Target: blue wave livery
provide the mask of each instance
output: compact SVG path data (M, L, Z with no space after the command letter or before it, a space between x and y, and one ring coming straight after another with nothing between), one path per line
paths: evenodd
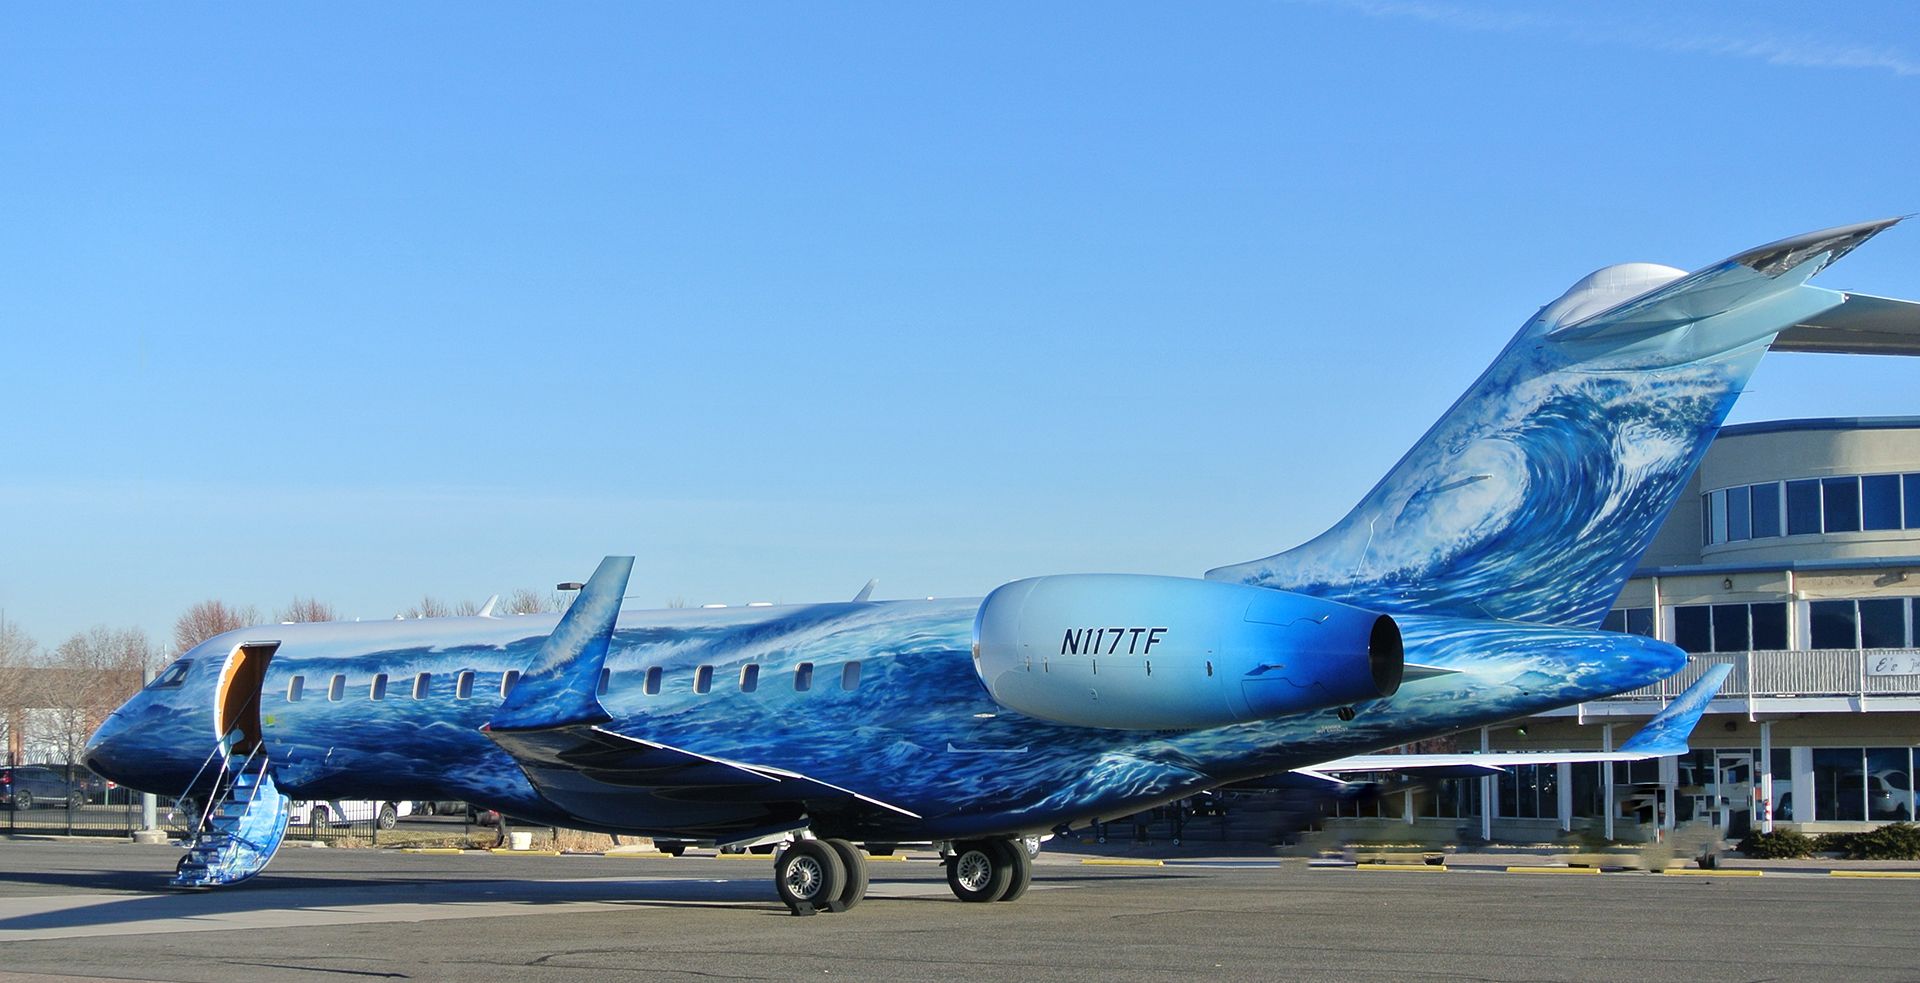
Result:
M932 841L941 847L953 893L966 901L1008 901L1024 893L1032 871L1020 838L1148 808L1222 785L1290 773L1320 778L1364 769L1510 764L1527 756L1373 755L1369 752L1630 690L1683 670L1686 654L1662 641L1596 629L1767 350L1846 350L1851 337L1907 336L1920 327L1920 304L1811 287L1811 277L1897 219L1795 236L1692 273L1644 263L1609 267L1587 277L1531 318L1483 375L1340 524L1298 548L1190 578L1071 574L1016 581L975 600L869 601L701 610L622 611L631 557L607 557L563 615L272 625L222 634L193 648L99 727L85 754L94 772L137 789L194 795L209 806L177 884L227 884L259 872L284 834L285 799L464 799L540 824L736 845L781 841L775 888L795 913L845 910L865 893L864 844ZM1678 753L1725 673L1711 670L1621 751L1530 759L1611 761Z

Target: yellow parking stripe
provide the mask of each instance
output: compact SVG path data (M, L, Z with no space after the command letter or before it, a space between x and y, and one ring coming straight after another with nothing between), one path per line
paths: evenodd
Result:
M1830 870L1828 876L1856 878L1920 879L1920 871L1892 870Z

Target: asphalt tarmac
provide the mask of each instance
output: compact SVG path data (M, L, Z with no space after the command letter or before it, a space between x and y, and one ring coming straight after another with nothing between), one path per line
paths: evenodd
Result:
M285 850L255 882L218 892L176 893L163 888L179 849L107 843L0 840L0 979L73 978L203 981L438 980L918 979L1653 980L1920 980L1920 880L1835 878L1820 872L1769 871L1765 876L1507 873L1501 870L1312 869L1301 862L1090 866L1076 856L1042 853L1032 890L1018 903L978 905L956 902L931 859L875 863L869 900L846 914L793 918L775 898L768 859L446 856L340 849Z

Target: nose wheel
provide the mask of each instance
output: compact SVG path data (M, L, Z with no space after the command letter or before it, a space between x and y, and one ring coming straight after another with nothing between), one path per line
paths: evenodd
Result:
M781 899L795 915L812 915L821 911L842 912L856 905L865 895L869 881L866 855L851 843L840 839L803 839L794 842L777 856L774 866L776 887Z
M946 859L947 880L954 895L962 901L978 903L1016 900L1025 893L1031 881L1031 858L1020 843L1007 839L983 839L955 842L953 854Z

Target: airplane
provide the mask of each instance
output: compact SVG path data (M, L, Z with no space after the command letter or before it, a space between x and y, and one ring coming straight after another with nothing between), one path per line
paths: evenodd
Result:
M1810 278L1900 218L1793 236L1694 272L1639 262L1602 268L1535 313L1481 376L1338 525L1297 548L1191 577L1073 573L1011 581L980 599L869 600L780 606L629 611L622 606L633 558L607 556L562 614L277 625L226 632L192 648L104 721L85 749L91 771L140 790L197 796L206 816L172 883L203 888L241 881L264 869L286 830L286 799L463 799L533 823L730 845L786 842L774 863L776 893L796 915L852 908L866 893L865 843L938 843L953 895L967 902L1010 902L1027 891L1033 868L1019 838L1137 812L1229 784L1291 774L1338 783L1340 773L1572 760L1617 761L1679 753L1726 673L1712 668L1618 752L1550 755L1373 755L1369 753L1632 690L1688 669L1688 656L1670 643L1597 629L1763 355L1770 350L1915 351L1920 304L1811 286Z

